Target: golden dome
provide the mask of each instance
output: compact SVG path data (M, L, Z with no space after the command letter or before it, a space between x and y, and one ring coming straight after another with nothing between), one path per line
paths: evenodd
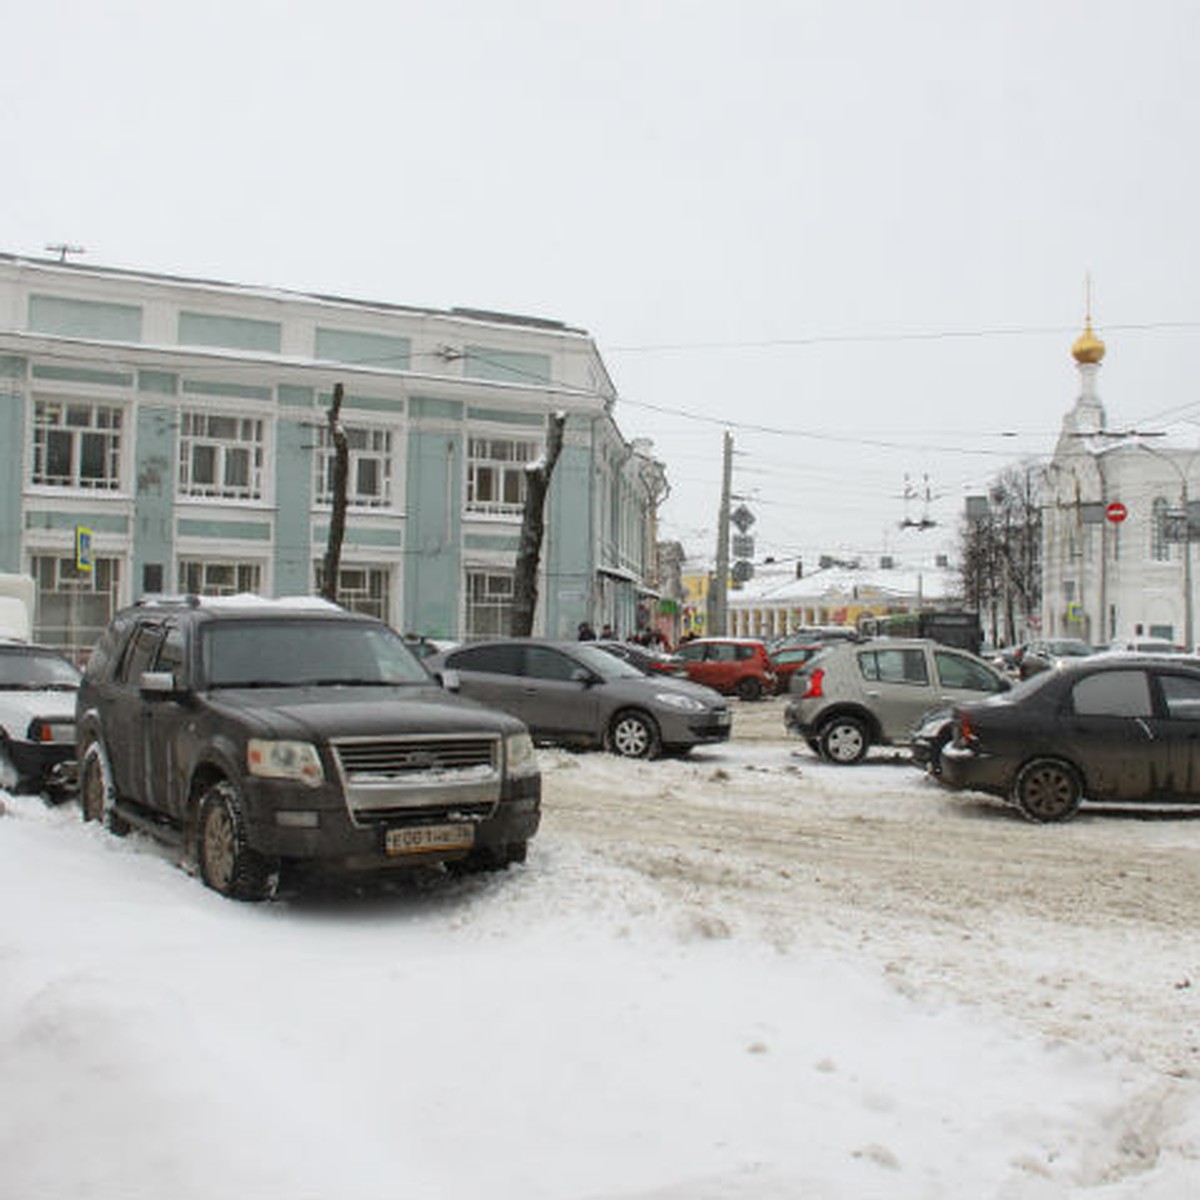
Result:
M1072 346L1072 355L1079 364L1097 364L1102 360L1105 354L1105 344L1094 333L1089 319L1083 332Z

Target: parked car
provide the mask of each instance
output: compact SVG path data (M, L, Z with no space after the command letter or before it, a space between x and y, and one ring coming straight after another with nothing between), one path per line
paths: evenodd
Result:
M634 643L612 639L598 639L591 644L634 666L644 674L651 675L664 675L686 678L687 672L683 662L678 656Z
M796 628L784 636L773 639L767 643L768 651L773 657L781 650L795 646L808 645L836 641L864 641L856 627L844 625L815 625Z
M1105 652L1152 654L1188 654L1187 648L1174 643L1168 639L1145 636L1113 639L1105 648Z
M404 640L409 649L420 659L424 660L437 654L444 653L453 648L460 643L452 640L433 638L422 635L404 634Z
M783 694L789 691L790 685L797 672L825 648L828 643L811 643L809 644L794 644L772 652L771 661L775 676L775 694Z
M443 691L400 636L381 622L319 601L196 600L148 602L120 611L96 644L79 689L76 723L83 819L104 821L118 834L136 826L178 844L209 887L236 899L262 899L283 867L353 873L441 862L488 870L521 861L540 821L541 777L527 728L511 716L481 709Z
M911 745L915 726L926 712L962 700L1008 691L1012 683L997 670L972 654L927 639L884 638L856 644L850 643L828 646L805 666L794 680L784 719L786 728L800 735L817 754L834 763L853 764L862 760L872 745Z
M45 791L50 798L61 798L75 786L75 703L81 672L55 649L22 642L0 640L0 786L15 790Z
M1027 818L1039 822L1064 821L1076 813L1082 801L1200 805L1200 663L1182 656L1125 655L1095 655L1034 676L1007 695L955 706L953 741L943 749L940 781L949 788L977 790L1012 801Z
M663 676L649 677L592 642L510 639L469 644L429 661L434 672L453 672L463 695L521 718L538 741L606 747L620 756L649 759L665 753L684 753L696 745L726 741L731 733L731 715L727 702L715 692L685 680Z
M1065 660L1090 656L1095 652L1092 646L1081 639L1066 638L1062 639L1036 640L1029 642L1025 647L1018 664L1018 674L1021 679L1025 679L1039 672L1062 664Z
M775 693L775 678L771 660L764 643L755 638L697 638L682 644L677 652L684 664L688 679L726 695L736 695L746 701L758 700Z

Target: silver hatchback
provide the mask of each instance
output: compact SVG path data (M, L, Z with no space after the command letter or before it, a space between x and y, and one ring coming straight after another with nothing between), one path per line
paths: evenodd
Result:
M784 719L786 728L804 738L815 753L833 763L852 764L862 760L872 745L909 745L920 719L929 711L1008 690L1012 683L987 663L969 653L926 639L881 638L861 643L832 645L814 658L793 679Z
M471 643L425 661L427 666L450 687L457 686L462 695L521 718L537 741L605 747L624 757L645 758L684 753L696 745L727 741L731 731L731 715L727 701L713 689L669 676L650 676L591 643L516 638L497 641Z

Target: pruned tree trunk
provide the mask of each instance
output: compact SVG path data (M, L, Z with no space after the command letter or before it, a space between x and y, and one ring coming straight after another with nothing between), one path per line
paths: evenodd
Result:
M322 598L337 604L341 557L346 521L349 456L347 436L339 418L343 399L343 384L337 383L334 387L332 400L328 415L328 423L334 450L332 486L332 508L326 550L323 565Z
M512 636L524 637L531 636L538 597L537 580L545 529L544 506L553 471L561 451L566 417L565 413L557 412L550 417L545 454L541 460L528 466L526 472L526 491L521 532L514 578L514 591L510 630Z

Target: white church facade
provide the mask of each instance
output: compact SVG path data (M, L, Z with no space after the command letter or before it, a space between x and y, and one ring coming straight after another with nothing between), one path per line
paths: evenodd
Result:
M1182 447L1157 430L1110 429L1096 386L1106 347L1093 331L1090 320L1072 348L1081 379L1080 394L1064 419L1054 454L1043 472L1043 628L1047 637L1077 637L1096 645L1133 636L1164 638L1193 650L1197 644L1195 583L1191 539L1200 535L1200 506L1191 498L1193 490L1200 494L1200 447Z

